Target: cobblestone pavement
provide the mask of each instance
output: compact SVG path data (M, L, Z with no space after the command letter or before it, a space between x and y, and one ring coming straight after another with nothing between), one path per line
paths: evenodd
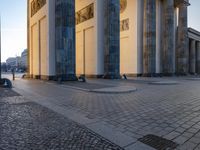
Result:
M137 79L125 81L123 80L92 80L88 82L110 85L132 85L138 88L136 92L125 94L102 94L90 93L67 88L63 85L59 85L41 81L31 80L16 81L15 84L16 89L22 89L25 93L30 91L39 95L47 98L52 104L59 105L68 109L70 109L83 114L89 118L96 118L107 123L107 125L131 137L138 139L146 135L151 134L171 140L179 145L178 150L200 150L200 80L188 80L187 77L183 78L182 77L178 78L172 77L174 78L168 78L144 79ZM148 80L170 80L168 79L180 82L176 85L152 85L148 84Z
M21 96L19 94L13 91L6 88L1 88L0 86L0 98L8 97L19 96Z
M28 102L25 98L10 90L0 88L0 146L0 150L103 150L119 150L123 148L121 148L98 135L86 128L44 107L33 102Z

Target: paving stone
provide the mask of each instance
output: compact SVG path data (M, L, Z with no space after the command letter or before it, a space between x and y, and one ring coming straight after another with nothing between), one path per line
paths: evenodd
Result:
M188 139L188 137L180 136L176 138L173 140L173 141L179 144L181 144L185 143Z
M129 146L124 149L126 150L155 150L155 149L149 146L138 141L138 142Z
M200 139L200 132L199 132L195 134L195 137L199 137Z
M199 145L197 146L196 146L194 150L200 150L200 145Z
M181 135L189 138L192 138L190 137L194 136L194 134L189 132L185 132Z
M185 128L179 127L174 131L181 133L185 132L187 130Z
M193 134L198 132L200 130L195 128L191 128L186 131L192 133L193 133Z
M188 141L196 144L199 144L200 142L200 138L194 137L193 137Z
M193 150L197 145L198 144L192 143L188 141L188 142L185 143L177 148L179 150Z
M126 136L126 135L120 132L114 131L115 129L110 128L103 123L96 123L87 125L86 126L91 129L97 133L101 135L103 135L103 137L105 137L110 140L113 141L122 147L126 146L127 145L136 141L138 139L135 139L131 137L132 133L130 133L130 136Z
M172 132L167 135L163 137L170 140L171 140L181 135L180 134L179 132L172 131L174 132Z

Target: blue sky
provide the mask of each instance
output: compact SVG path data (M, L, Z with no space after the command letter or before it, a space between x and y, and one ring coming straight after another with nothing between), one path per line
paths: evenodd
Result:
M0 0L0 9L2 21L2 61L4 61L9 57L13 56L20 55L23 50L27 47L26 38L26 12L27 8L26 6L27 0ZM191 6L189 7L188 20L188 26L191 27L200 31L200 17L199 12L200 0L190 0Z
M0 0L0 10L1 16L2 36L2 61L5 61L8 57L13 56L20 55L24 48L25 49L27 47L26 36L26 10L27 10L26 6L27 0Z
M188 26L193 28L199 31L200 31L200 15L199 11L200 5L200 0L189 0L191 4L191 6L189 6L188 11Z

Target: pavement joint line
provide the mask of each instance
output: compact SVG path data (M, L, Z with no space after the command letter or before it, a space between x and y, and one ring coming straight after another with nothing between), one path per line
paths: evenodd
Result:
M92 93L107 94L123 94L135 92L137 91L137 88L135 87L131 87L133 88L129 90L119 91L107 91L105 90L109 88L92 89L94 90L90 89L86 89L78 87L76 87L68 85L61 85L61 87L68 88L76 90L80 90L85 92ZM118 88L122 87L120 88L127 87L129 86L118 86L116 87L111 87L111 89L114 88Z
M138 140L136 141L131 143L123 147L124 149L130 146L135 144Z
M90 92L90 90L82 88L72 86L68 85L61 85L61 87L68 88L76 90L82 90L80 91Z

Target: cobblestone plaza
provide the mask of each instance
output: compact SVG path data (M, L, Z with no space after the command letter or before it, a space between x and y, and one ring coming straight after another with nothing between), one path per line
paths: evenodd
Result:
M111 142L107 142L101 144L117 148L116 144L123 149L138 150L136 149L146 150L159 149L154 144L154 147L150 146L152 144L145 144L140 141L140 139L148 135L153 135L168 140L175 143L178 150L200 150L200 101L199 88L200 82L199 78L191 76L191 77L154 78L134 78L127 80L88 80L88 82L83 84L78 82L68 82L65 84L57 84L53 82L48 82L36 80L27 80L17 79L14 83L14 90L23 96L11 98L7 98L7 103L18 105L21 107L25 106L29 110L34 111L36 108L36 118L41 117L41 126L44 126L44 131L36 126L29 126L34 128L33 132L39 130L40 134L36 132L39 135L44 133L48 138L52 132L56 134L63 131L63 126L68 123L68 119L85 127L84 132L90 130L93 132L88 134L97 135L97 142L100 136ZM99 89L121 87L125 86L136 87L137 91L125 93L100 93L91 91L90 89ZM56 124L56 132L51 131L55 122L49 126L50 130L45 129L46 125L48 128L48 122L52 122L54 119L58 120ZM63 133L62 136L55 137L55 141L62 142L64 137L69 135ZM27 117L28 119L31 115L33 120L23 121L24 124L35 122L31 112ZM44 116L37 115L40 111L44 112ZM63 124L59 125L59 120L61 118ZM159 146L161 150L163 146L167 146L164 144ZM9 110L1 109L3 111L9 112ZM13 129L16 129L15 124L13 124ZM64 131L68 133L68 127ZM166 83L164 84L156 84L154 83ZM10 121L10 125L15 122ZM84 142L87 138L82 141L84 146ZM13 118L18 117L14 115ZM19 129L23 130L23 127ZM64 115L64 120L62 119ZM21 135L16 136L20 137Z

